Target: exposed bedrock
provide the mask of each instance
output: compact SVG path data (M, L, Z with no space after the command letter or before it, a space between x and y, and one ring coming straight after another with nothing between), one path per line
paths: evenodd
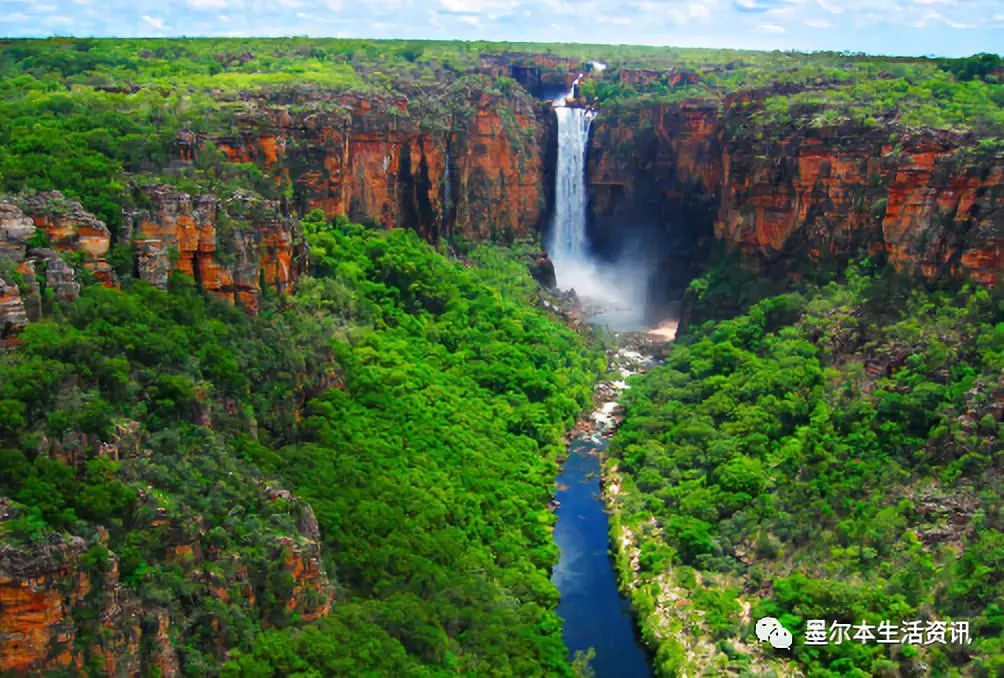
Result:
M91 672L109 676L178 675L180 670L177 649L198 629L197 620L188 617L183 605L150 600L120 580L117 555L99 548L107 560L101 562L93 557L97 546L107 546L107 534L101 531L88 542L80 536L53 535L40 544L0 544L0 675L50 674L80 675ZM316 521L311 507L284 489L264 485L261 502L283 502L294 507L301 517L295 530L285 533L268 532L254 536L272 563L267 569L210 545L201 516L174 516L150 494L141 493L140 501L149 511L151 526L162 530L164 562L181 567L193 585L193 597L215 598L224 605L239 606L248 617L262 619L266 629L274 618L290 617L302 624L326 615L334 601L334 588L324 567ZM216 658L222 659L233 640L227 627L214 623ZM20 516L6 498L0 498L0 526ZM269 582L274 573L288 579L289 586L276 587ZM114 453L130 454L125 448Z
M714 124L708 122L714 116L715 106L696 104L672 108L650 106L618 111L602 111L595 121L587 160L589 236L595 250L602 256L616 256L633 252L656 260L653 291L675 296L702 270L708 259L713 238L713 224L718 202L717 188L721 185L720 145Z
M509 94L462 86L448 100L389 98L313 93L295 100L262 99L245 102L248 110L235 120L236 133L207 135L204 139L185 130L178 134L181 160L194 161L207 142L213 142L231 161L256 162L291 193L289 208L300 213L319 208L328 216L345 215L355 219L372 218L387 227L410 227L431 238L447 235L505 240L527 235L538 228L545 209L542 152L547 127L539 121L537 103L517 87Z
M865 253L883 253L896 269L928 280L968 278L990 288L1004 283L1004 158L1000 152L980 147L972 137L928 130L907 131L847 124L842 126L757 128L751 118L757 107L728 103L722 113L714 103L683 102L606 111L596 119L589 160L591 238L599 250L610 249L637 228L653 227L667 238L666 264L688 272L705 253L712 234L730 250L739 252L747 265L767 273L796 275L815 267L835 265ZM677 276L675 272L665 277L672 284Z

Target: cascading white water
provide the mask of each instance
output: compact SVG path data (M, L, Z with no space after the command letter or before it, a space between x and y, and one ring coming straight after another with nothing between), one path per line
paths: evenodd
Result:
M549 254L554 264L558 287L565 290L574 289L579 297L600 316L600 320L617 329L631 329L641 326L645 313L648 274L638 261L620 261L613 264L597 260L592 255L586 230L587 198L585 164L591 122L596 115L595 111L567 104L573 99L581 74L573 83L571 91L555 100L553 104L557 120L558 134L554 214L548 246Z
M563 97L555 106L558 128L558 153L556 169L555 206L550 252L556 266L580 263L589 256L587 238L585 230L586 216L585 157L590 125L594 113L582 108L565 106Z

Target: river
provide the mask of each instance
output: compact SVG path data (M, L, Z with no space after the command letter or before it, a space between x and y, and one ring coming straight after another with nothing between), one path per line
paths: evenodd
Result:
M562 555L551 577L561 593L558 615L564 619L564 639L571 653L595 649L591 666L598 678L613 677L633 678L652 675L647 656L637 637L629 603L619 594L613 563L609 554L609 522L600 491L600 455L607 442L600 438L585 438L573 441L558 479L557 499L560 503L553 535Z
M591 648L596 652L590 666L598 678L629 678L652 676L649 658L639 639L629 603L620 593L613 561L610 555L609 520L600 485L602 455L608 444L607 437L617 425L617 398L627 386L624 379L653 365L654 359L646 353L622 348L613 355L612 366L620 371L622 379L598 384L596 392L597 408L590 416L591 431L579 434L568 444L568 455L558 476L556 497L558 504L554 538L560 550L559 560L551 579L560 591L559 615L564 621L563 635L571 656ZM649 341L653 346L663 343L667 337L649 333Z

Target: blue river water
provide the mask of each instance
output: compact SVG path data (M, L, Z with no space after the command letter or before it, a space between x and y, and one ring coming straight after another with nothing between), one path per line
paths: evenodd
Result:
M595 656L591 664L597 678L644 678L652 675L647 656L637 636L628 601L619 594L613 563L609 555L609 521L600 492L600 453L607 443L576 439L569 447L569 455L558 478L557 498L560 502L553 536L562 554L551 576L561 595L558 613L564 620L564 639L572 654L594 648Z

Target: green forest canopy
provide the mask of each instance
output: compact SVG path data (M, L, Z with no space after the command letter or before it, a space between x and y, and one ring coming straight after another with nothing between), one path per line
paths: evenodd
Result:
M792 650L795 660L811 675L869 675L893 670L996 675L1003 669L1004 533L1001 520L999 379L1004 369L1004 301L982 289L931 292L880 267L850 267L844 280L759 301L737 318L694 325L674 344L665 365L634 381L626 399L626 419L610 450L623 481L614 533L632 532L640 548L638 574L623 560L620 574L640 584L631 592L646 638L657 651L657 671L668 676L688 668L684 642L715 641L719 670L748 668L756 658L737 648L738 641L757 646L751 623L762 616L776 616L800 638L806 618L852 623L921 619L966 620L972 624L972 645L914 647L853 643L812 648L797 640ZM666 586L679 587L695 608L658 606ZM713 274L692 284L695 305L724 280ZM749 623L742 623L743 603L750 605ZM677 633L660 632L668 622Z

